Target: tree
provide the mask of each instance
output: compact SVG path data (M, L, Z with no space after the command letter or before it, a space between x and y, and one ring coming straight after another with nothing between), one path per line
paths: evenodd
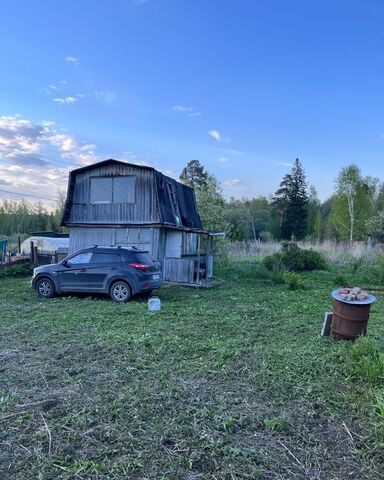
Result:
M196 199L201 220L204 228L211 230L226 230L226 223L224 217L224 205L225 203L223 198L220 184L216 177L210 174L208 174L206 183L195 187Z
M366 221L366 225L368 233L374 237L374 238L380 242L384 242L384 211L381 211L370 219Z
M193 188L201 187L208 184L209 179L209 175L206 171L202 164L197 160L191 160L182 171L179 178L180 178L181 182Z
M366 233L366 220L372 217L374 206L374 200L378 182L374 181L369 177L363 178L359 168L355 163L341 169L336 181L336 192L332 202L331 221L339 234L342 240L347 240L351 243L356 239L361 239L365 237Z
M308 202L308 215L307 230L307 234L310 238L315 239L319 242L321 235L321 229L322 225L321 210L320 201L319 201L315 187L311 185L310 188Z
M199 212L204 228L215 230L224 230L226 226L224 218L224 200L222 196L220 183L215 176L207 172L202 164L197 160L191 160L181 172L180 179L184 184L194 188Z
M304 171L300 161L296 159L290 173L285 175L273 199L273 205L280 217L279 221L281 238L290 240L293 236L297 239L301 239L305 236L307 229L308 203L307 184Z

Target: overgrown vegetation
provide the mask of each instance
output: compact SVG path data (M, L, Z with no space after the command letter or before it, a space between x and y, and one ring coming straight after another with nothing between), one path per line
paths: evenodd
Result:
M24 277L27 275L31 275L33 271L34 266L30 263L22 263L24 264L7 267L0 268L0 279L4 279L12 277Z
M375 339L370 337L364 337L358 339L352 347L351 349L349 362L353 378L354 378L366 383L370 383L373 385L384 385L384 355Z
M226 479L347 479L378 480L384 467L382 426L384 407L380 369L373 367L381 357L384 328L382 310L383 295L378 291L379 301L372 306L369 331L378 340L362 339L354 344L319 337L324 312L332 306L330 292L334 287L335 271L293 274L308 288L290 291L287 284L273 284L258 275L265 271L259 261L243 259L229 264L219 273L224 283L207 290L167 287L160 290L162 309L158 314L149 314L145 300L119 306L102 297L60 296L49 301L40 300L29 288L29 278L13 278L0 281L0 305L2 316L0 327L0 477L5 480L60 479L160 479L201 478L205 480ZM360 279L350 272L351 281L356 282Z
M312 250L301 249L295 242L285 242L282 247L282 251L269 256L264 257L262 261L266 269L272 271L294 271L299 272L304 271L321 270L326 269L327 266L324 258L322 254L316 251Z

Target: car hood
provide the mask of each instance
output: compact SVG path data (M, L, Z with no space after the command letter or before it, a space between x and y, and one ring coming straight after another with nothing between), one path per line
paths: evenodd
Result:
M63 266L59 263L60 264L51 264L38 267L37 266L34 270L34 274L36 275L38 273L44 272L49 273L47 272L52 272L52 273L58 270L58 268L62 267Z

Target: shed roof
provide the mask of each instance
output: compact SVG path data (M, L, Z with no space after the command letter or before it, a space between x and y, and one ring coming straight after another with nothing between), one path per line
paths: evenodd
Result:
M125 165L139 169L143 169L152 171L154 175L154 188L156 192L160 221L160 225L190 230L203 231L203 228L197 207L194 189L179 182L174 179L163 174L152 167L132 164L112 159L109 159L82 167L71 171L69 175L67 199L61 224L66 226L70 216L70 212L72 204L77 175L98 168L115 164L118 165ZM173 198L171 198L170 189L172 190ZM179 212L177 216L177 208Z

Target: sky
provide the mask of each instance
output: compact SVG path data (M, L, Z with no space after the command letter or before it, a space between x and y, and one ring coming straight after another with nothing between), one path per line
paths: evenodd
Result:
M69 170L109 158L152 166L176 179L189 160L197 159L220 180L225 198L272 195L296 158L301 160L309 183L315 187L322 201L332 194L336 177L342 167L357 162L363 174L384 178L384 48L384 1L378 0L91 0L56 2L48 1L0 0L0 198L38 200L53 206L58 189L66 189Z

